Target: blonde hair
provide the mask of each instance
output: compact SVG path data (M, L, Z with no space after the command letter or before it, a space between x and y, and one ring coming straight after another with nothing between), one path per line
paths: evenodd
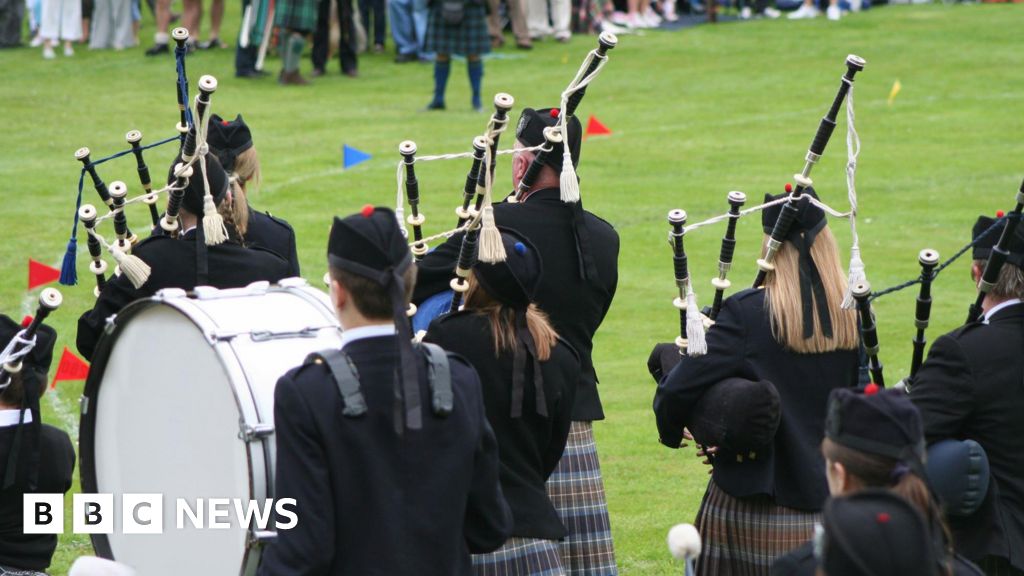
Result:
M832 328L832 337L825 337L816 310L816 306L812 308L814 334L808 338L803 337L804 318L799 276L799 250L791 241L784 242L775 256L775 270L767 274L765 284L766 298L773 336L783 347L797 353L821 353L839 350L853 350L859 346L859 335L855 311L840 308L847 282L841 267L837 245L829 227L825 226L818 233L810 249L810 255L819 272L825 291Z
M503 351L515 352L519 344L516 335L515 312L513 308L498 301L481 286L472 273L468 280L469 287L466 295L465 308L487 317L491 325L496 357ZM539 362L547 361L550 357L551 350L557 343L557 333L551 325L546 314L531 303L526 310L526 319L527 327L535 343Z
M234 167L229 177L235 198L233 213L235 223L240 235L243 237L247 231L247 227L249 216L249 209L247 199L247 192L250 182L255 190L261 182L261 173L258 153L253 146L236 156Z

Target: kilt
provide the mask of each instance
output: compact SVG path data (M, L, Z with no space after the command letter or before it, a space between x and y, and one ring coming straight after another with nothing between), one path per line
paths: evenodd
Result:
M22 570L9 568L0 566L0 576L47 576L44 572L40 572L31 570Z
M1021 576L1024 572L1013 567L1007 559L993 556L987 556L978 565L987 576Z
M424 51L441 54L478 55L490 52L491 48L491 43L486 20L486 9L483 3L473 0L468 0L465 5L463 22L459 25L453 26L445 24L442 15L441 0L434 0L429 12Z
M566 573L562 565L559 543L556 541L532 538L510 537L501 548L488 554L472 555L475 576L565 576Z
M697 528L702 538L702 552L697 561L696 573L723 576L768 576L773 560L812 539L815 525L821 521L821 513L806 512L776 505L768 496L733 498L710 480L696 520Z
M303 33L310 33L314 31L317 24L319 0L277 0L275 4L274 25L283 28Z
M563 456L546 484L548 495L568 533L561 545L562 561L567 575L604 576L617 575L612 537L605 495L591 421L573 421Z

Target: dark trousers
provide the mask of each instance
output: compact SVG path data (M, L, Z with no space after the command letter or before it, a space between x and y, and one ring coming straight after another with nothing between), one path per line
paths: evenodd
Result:
M353 16L352 0L334 0L337 4L338 18L340 27L339 54L342 72L357 71L356 37ZM316 30L314 34L311 60L315 69L325 70L329 52L330 8L330 0L320 0Z
M385 0L359 0L358 4L361 13L362 25L368 37L370 34L370 16L372 10L373 24L373 31L372 44L384 46L385 42L386 19L385 12Z
M243 49L240 45L236 49L235 62L236 74L241 76L255 72L255 65L258 57L259 45L251 45Z

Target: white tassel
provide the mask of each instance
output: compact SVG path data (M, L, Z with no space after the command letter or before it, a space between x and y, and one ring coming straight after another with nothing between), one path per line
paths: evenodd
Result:
M479 261L487 263L495 263L505 261L507 256L505 251L500 232L497 227L494 218L492 206L488 205L482 208L482 226L480 234L479 247Z
M563 145L563 149L562 170L560 176L560 198L563 203L578 203L580 200L580 192L578 179L572 161L567 116L564 111L567 105L567 97L563 97L560 110L561 112L559 119Z
M849 271L848 284L841 307L845 310L850 310L856 308L856 302L852 295L852 290L853 286L866 281L866 277L865 266L861 258L859 247L853 246L851 249L851 255L849 267Z
M223 216L218 212L212 195L208 193L204 195L203 224L203 229L206 246L214 246L224 243L228 238L228 233L224 221Z
M689 356L701 356L707 353L707 347L702 315L697 303L696 293L689 287L687 297L687 307L686 312L687 316L686 329L688 346L687 351Z
M152 270L146 263L136 256L126 254L115 247L111 247L110 251L113 257L121 271L129 280L136 289L140 288L148 279Z

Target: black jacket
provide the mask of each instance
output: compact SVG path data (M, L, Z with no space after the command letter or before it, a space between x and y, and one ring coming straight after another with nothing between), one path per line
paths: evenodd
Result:
M265 549L259 575L302 575L471 575L470 554L493 551L504 543L511 528L511 514L500 489L497 444L486 419L479 380L473 368L458 356L449 355L455 406L448 418L436 417L430 409L425 357L420 360L420 387L423 404L423 429L396 434L393 422L394 404L393 377L398 360L395 335L352 341L344 349L355 365L369 412L358 418L345 417L337 384L324 364L308 364L290 371L279 380L275 391L275 419L277 450L276 498L296 498L297 526L290 530L278 530L278 541Z
M496 357L490 321L484 316L467 310L444 316L432 321L425 339L464 357L473 365L480 377L487 417L497 439L500 459L500 477L503 491L514 518L513 536L558 540L566 536L566 531L546 493L545 482L556 467L564 451L569 432L576 386L579 380L579 358L569 345L561 340L552 348L550 359L540 364L548 417L540 416L536 411L536 399L532 361L527 361L522 417L511 419L513 354L507 351Z
M923 419L927 441L931 443L948 438L975 440L986 450L992 475L987 496L978 512L966 519L950 518L950 524L958 551L976 562L989 555L1007 558L1018 570L1024 570L1024 404L1024 305L1012 305L995 313L987 325L980 322L969 324L936 339L911 385L911 398L920 411Z
M500 203L493 206L497 226L511 228L525 236L541 251L544 264L544 274L535 299L538 306L547 313L554 328L579 353L582 371L582 380L577 391L573 419L577 421L601 420L604 416L597 388L598 380L592 360L593 337L609 309L617 286L619 242L618 234L611 225L581 207L560 202L558 189L547 189L532 193L524 203ZM462 237L461 233L453 237L426 256L418 265L419 271L414 299L417 304L430 296L449 289L449 282L453 277ZM597 273L597 280L587 282L582 275L582 263L573 224L575 218L581 220L583 233L590 238L580 241L585 243Z
M24 483L17 483L10 490L0 492L0 566L26 570L43 571L49 566L58 541L57 534L23 534L23 496L26 491ZM39 465L35 493L65 493L71 488L75 459L74 449L67 433L47 424L42 424L39 439ZM15 432L15 427L0 427L0 478L7 462Z
M801 546L775 559L771 567L771 576L816 576L817 561L814 557L813 548L813 542L807 542ZM957 554L953 559L953 576L983 576L983 572L974 564Z
M131 302L154 295L158 290L171 287L190 290L196 287L196 256L195 234L190 232L178 241L166 236L155 236L139 243L132 252L152 268L150 278L137 290L124 275L110 279L92 309L83 313L78 322L77 345L79 351L87 360L91 358L108 317L117 313ZM288 263L273 253L257 248L246 248L234 243L226 243L207 247L208 263L208 285L218 288L242 287L257 281L275 282L290 275Z
M833 388L855 386L858 381L858 352L853 350L816 354L800 354L785 350L772 335L763 289L747 289L725 300L715 323L707 333L708 353L699 357L685 357L659 384L654 400L654 410L661 441L670 447L679 446L692 409L707 389L724 378L735 377L773 382L781 399L781 420L772 446L758 454L754 460L722 452L715 457L713 475L715 483L732 496L739 498L761 494L771 496L778 505L806 511L820 511L828 495L823 458L820 453L828 396Z
M248 246L262 248L273 252L287 260L289 265L289 276L300 277L300 267L297 253L295 232L290 224L284 220L273 216L268 212L259 212L250 206L247 227L243 242Z

